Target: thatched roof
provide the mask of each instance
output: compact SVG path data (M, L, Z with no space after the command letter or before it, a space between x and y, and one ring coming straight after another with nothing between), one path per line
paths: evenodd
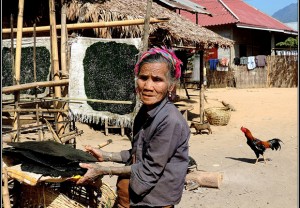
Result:
M233 45L232 41L217 34L212 31L200 26L199 26L176 13L169 10L153 2L152 5L151 17L156 18L168 18L171 20L164 23L150 24L150 38L154 37L163 44L169 43L170 44L181 44L187 46L197 46L201 48L209 48L216 45L220 47L228 47ZM76 0L72 0L67 3L67 18L72 21L85 22L115 21L120 20L145 19L147 0L106 0L96 1ZM127 26L115 28L96 28L94 31L97 37L106 38L132 38L141 37L143 33L143 25L138 25L136 26Z

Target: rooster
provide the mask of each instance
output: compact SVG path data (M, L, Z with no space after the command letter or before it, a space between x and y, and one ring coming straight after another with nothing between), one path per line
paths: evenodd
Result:
M254 137L250 131L250 130L244 127L241 127L241 131L245 134L245 136L247 139L247 143L255 153L257 158L255 164L256 164L259 158L259 155L262 155L264 160L264 163L266 163L265 156L264 158L264 153L267 148L271 148L273 150L280 150L281 148L280 142L283 143L280 139L276 138L266 141L262 141Z

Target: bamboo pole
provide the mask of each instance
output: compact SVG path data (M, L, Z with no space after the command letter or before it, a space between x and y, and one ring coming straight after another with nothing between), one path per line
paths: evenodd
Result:
M70 100L86 101L93 102L107 103L116 104L133 104L132 101L125 101L109 100L105 100L93 99L77 98L41 98L46 100L48 99L55 100L63 102Z
M56 25L55 6L55 1L53 0L49 0L49 15L51 30L51 46L52 62L51 62L53 66L53 80L55 81L60 81L59 66L58 50L57 37ZM61 97L61 90L60 86L54 86L54 96L57 97ZM59 135L63 133L64 131L64 126L60 124L56 124L56 130L58 134ZM63 121L63 117L62 114L58 113L55 118L56 118L57 122ZM62 108L61 107L61 103L55 101L54 103L54 107L58 109Z
M20 77L21 63L21 59L22 39L22 34L23 22L24 4L24 0L19 0L18 9L17 31L16 49L15 66L15 81L16 85L19 85L20 83ZM19 123L20 125L19 117L19 113L17 112L15 112L14 117L14 122L13 129L18 129L20 128ZM18 105L20 98L20 93L21 92L17 91L15 93L15 108L18 109ZM20 132L18 130L16 135L14 135L14 140L19 140L19 136Z
M10 22L11 28L11 63L12 69L13 81L13 85L17 84L15 82L15 74L14 59L14 37L13 28L14 30L13 25L13 15L11 14Z
M65 80L51 81L38 82L22 84L18 85L12 86L3 87L2 89L2 93L11 93L17 91L23 90L30 89L38 87L48 87L57 86L68 85L70 80L66 79Z
M6 167L3 167L2 170L3 171L2 176L3 182L2 191L3 207L4 208L11 208L9 192L8 183L8 176Z
M24 0L19 0L19 7L17 25L17 33L16 52L15 69L15 74L16 84L20 84L20 77L21 59L22 41L22 36L23 18L24 4Z
M61 139L65 137L71 136L74 135L79 135L83 134L83 130L78 130L80 131L75 130L64 134L59 137Z
M147 2L147 6L144 24L144 31L142 40L143 44L143 49L142 51L144 52L148 50L148 46L149 32L150 19L151 13L152 4L152 0L148 0Z
M68 112L67 110L61 109L38 109L34 108L22 109L18 108L20 109L2 109L2 112L39 112L37 113L44 112L55 113L59 112L63 113L64 112ZM38 123L37 125L39 125Z
M61 68L62 78L66 78L67 70L67 62L66 58L67 44L67 33L66 16L66 3L64 3L64 0L61 0L62 7L61 10Z
M61 57L60 55L61 61L61 75L62 79L67 79L68 76L66 75L68 74L67 69L67 53L66 55L67 49L68 35L66 22L67 20L66 14L67 6L65 2L65 0L61 0L61 6L62 4L61 13ZM68 86L64 86L63 88L62 86L62 97L67 97L68 95ZM68 102L64 102L62 107L64 110L68 110L69 106L67 105L69 104ZM64 128L64 131L67 132L69 131L69 128L67 128L68 124L68 122Z
M34 82L37 82L37 78L36 65L36 24L34 23L33 40L34 40L33 43L33 60ZM38 112L39 107L39 103L36 103L36 122L38 126L40 122L39 121L39 110ZM38 132L38 140L41 141L42 139L42 132L40 129ZM37 88L35 88L35 99L37 99Z
M62 142L59 137L58 135L52 127L48 120L44 119L49 130L52 134L52 135L56 142L61 143L62 143Z
M144 19L136 19L134 20L123 20L119 21L103 22L82 23L68 24L67 25L67 30L72 29L70 30L79 29L91 29L96 28L113 27L124 26L139 25L143 25L144 23ZM170 20L169 18L150 18L150 22L151 24L158 23L166 22ZM36 32L45 32L50 31L50 26L39 26L41 27L36 27ZM33 31L33 27L25 27L27 28L23 28L22 32L25 33L30 33ZM2 34L11 33L11 30L8 28L3 28L2 30ZM61 25L56 25L56 29L61 29ZM13 32L17 32L17 31L16 27L15 29L14 27Z
M20 128L21 133L22 132L26 132L36 130L37 128L41 128L41 126L44 130L44 128L48 128L46 124L42 124L38 126L33 126L32 123L28 125L32 125L27 127L22 128L24 127ZM8 134L17 131L15 130L7 130L9 131L2 132L2 135ZM63 123L65 123L64 121Z

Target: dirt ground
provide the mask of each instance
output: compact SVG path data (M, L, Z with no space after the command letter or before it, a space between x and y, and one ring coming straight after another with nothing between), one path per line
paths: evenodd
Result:
M222 106L220 101L224 100L234 106L237 111L232 111L229 123L225 126L211 126L212 134L194 135L196 129L191 129L190 148L190 155L196 160L199 169L211 172L219 172L223 174L223 180L219 189L213 188L201 187L193 191L184 191L182 199L177 208L218 208L222 207L233 208L246 208L250 207L257 208L268 208L297 207L298 201L298 116L298 94L297 88L262 88L244 89L223 88L219 89L209 89L204 92L208 102L204 102L205 107ZM114 142L102 149L108 151L119 151L130 147L130 142L126 136L122 137L117 130L105 136L103 131L96 131L85 124L77 123L77 127L85 132L77 140L77 148L81 148L86 144L96 146L111 138ZM274 138L280 138L283 142L281 151L266 150L265 155L268 160L266 165L261 159L255 166L254 163L256 158L254 153L246 143L246 138L239 128L243 126L249 128L254 136L262 140L268 140ZM194 106L193 110L188 112L188 123L192 120L199 120L199 90L193 89L187 89L192 98L188 100L183 89L179 89L177 93L181 99L180 103ZM102 180L110 185L115 190L116 177L105 176Z
M209 89L204 92L208 102L204 102L205 107L222 106L220 101L224 100L234 106L237 111L232 111L229 123L225 126L211 126L212 134L194 135L196 129L191 129L190 148L190 155L196 160L199 169L211 172L219 172L223 174L223 180L219 189L213 188L201 187L193 191L184 191L182 199L177 208L218 208L222 207L233 208L253 207L258 208L297 207L298 203L298 124L298 99L297 88L262 88L244 89L223 88L219 89ZM81 149L84 144L98 145L111 138L114 142L102 149L112 151L130 148L130 143L127 137L123 137L115 131L106 136L100 131L95 131L85 124L78 123L77 127L85 132L77 140L77 147ZM284 143L280 151L266 150L265 155L268 160L266 165L261 159L255 166L255 154L246 143L246 139L240 130L241 126L249 128L256 137L262 140L267 140L273 138L280 138ZM179 89L178 93L181 99L180 103L194 106L193 110L188 112L188 123L192 120L199 121L199 90L187 89L192 99L188 100L183 89ZM103 181L111 185L114 190L116 177L105 176Z

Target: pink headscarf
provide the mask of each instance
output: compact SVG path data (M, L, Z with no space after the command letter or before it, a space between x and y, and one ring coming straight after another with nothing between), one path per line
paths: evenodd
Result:
M160 54L165 58L170 61L173 66L175 70L175 78L178 79L180 78L181 74L181 69L180 65L182 64L182 61L176 57L176 56L173 50L169 49L168 49L165 47L160 48L156 47L154 47L143 53L140 59L135 66L134 71L136 76L138 74L139 70L139 66L143 59L149 56L150 55L159 53Z

